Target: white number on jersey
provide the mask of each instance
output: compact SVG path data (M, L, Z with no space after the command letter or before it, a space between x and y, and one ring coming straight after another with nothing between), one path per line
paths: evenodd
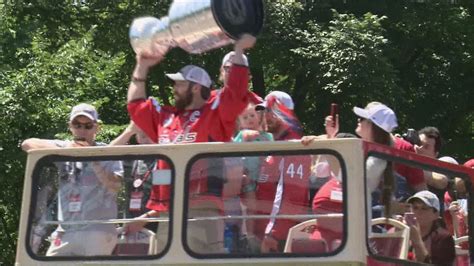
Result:
M301 179L303 179L304 172L303 169L303 165L301 164L299 164L295 172L295 165L292 163L291 162L288 166L286 173L287 174L292 178L296 177L295 176L295 174Z

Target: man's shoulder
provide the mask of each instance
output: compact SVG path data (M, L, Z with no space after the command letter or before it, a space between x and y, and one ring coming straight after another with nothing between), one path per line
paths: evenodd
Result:
M201 110L201 114L204 115L205 115L210 112L215 111L221 107L221 100L220 93L221 95L221 90L217 90L216 92L212 93L211 94L211 95L203 105L199 109Z
M160 112L164 111L171 112L176 112L176 108L173 106L169 105L165 105L155 98L151 96L147 99L143 98L137 99L130 102L128 102L129 107L136 108L141 105L146 105L153 106L156 110Z
M394 137L394 146L396 149L408 151L414 151L414 146L410 143L407 141L403 139L398 137Z

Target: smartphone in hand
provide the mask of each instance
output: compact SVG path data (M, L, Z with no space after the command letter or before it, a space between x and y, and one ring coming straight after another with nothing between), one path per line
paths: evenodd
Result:
M412 212L406 212L404 215L404 219L406 224L409 226L414 225L416 222L416 217L414 213Z
M333 122L333 126L337 125L336 124L336 117L338 114L338 104L334 103L332 103L331 106L330 114Z

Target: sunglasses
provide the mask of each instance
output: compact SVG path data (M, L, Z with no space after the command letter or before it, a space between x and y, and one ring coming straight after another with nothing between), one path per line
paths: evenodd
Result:
M81 129L83 128L87 130L91 130L94 126L95 124L91 122L86 123L82 123L74 121L70 124L72 124L73 128L77 129Z
M419 211L424 211L433 210L434 208L426 206L418 206L414 205L413 207L412 205L412 209L417 211L421 210Z

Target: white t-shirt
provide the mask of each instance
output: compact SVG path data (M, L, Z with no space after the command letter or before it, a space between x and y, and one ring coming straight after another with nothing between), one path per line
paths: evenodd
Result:
M117 193L113 192L108 189L100 182L95 173L92 166L92 162L80 162L61 162L55 163L58 169L59 175L58 212L58 221L106 220L117 218ZM116 227L112 224L92 224L88 225L61 225L64 230L97 230L114 232ZM123 167L121 161L99 161L100 165L107 172L113 172L114 175L123 177ZM60 147L65 147L71 142L67 141L53 140L54 144ZM97 143L97 146L106 146L102 143Z
M377 188L380 183L382 179L383 173L386 167L387 167L387 163L385 160L371 156L367 158L366 165L366 170L367 184L368 190L371 194Z

